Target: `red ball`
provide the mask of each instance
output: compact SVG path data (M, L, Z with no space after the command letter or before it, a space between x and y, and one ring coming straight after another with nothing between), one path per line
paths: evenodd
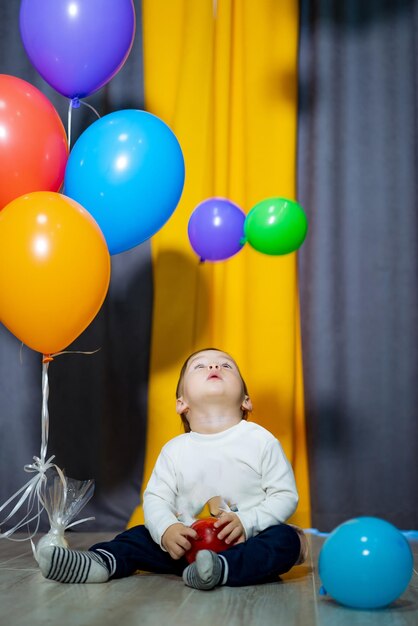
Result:
M220 552L228 549L230 545L226 544L224 540L220 540L217 535L220 531L222 527L214 528L214 524L218 521L217 518L204 518L196 521L190 526L199 534L197 539L188 538L192 545L191 549L185 553L185 557L189 563L194 562L197 552L204 549L210 550L216 552Z

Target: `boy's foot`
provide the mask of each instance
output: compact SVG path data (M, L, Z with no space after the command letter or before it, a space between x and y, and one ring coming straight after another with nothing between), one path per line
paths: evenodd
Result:
M307 559L308 555L308 541L305 533L302 529L295 525L289 524L297 533L300 540L300 551L299 556L295 564L296 565L300 565L304 563Z
M186 567L183 573L183 579L186 585L201 590L209 590L220 584L224 574L225 566L226 562L213 551L206 550L202 550L197 553L195 562Z
M104 562L97 553L89 551L77 551L59 547L51 546L47 546L39 551L38 556L38 561L43 577L64 583L95 583L106 582L109 578L109 571Z

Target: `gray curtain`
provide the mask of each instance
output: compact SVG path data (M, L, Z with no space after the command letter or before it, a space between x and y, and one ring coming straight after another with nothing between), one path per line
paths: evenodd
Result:
M146 422L147 388L152 299L152 281L149 242L112 258L112 276L108 296L97 318L68 350L101 350L92 356L66 355L56 358L49 368L50 388L49 410L50 414L49 452L56 455L55 461L69 476L80 480L94 478L96 483L96 493L82 515L94 515L96 520L80 526L80 530L122 530L138 502L142 476ZM25 348L21 351L21 344L4 327L0 326L0 497L0 505L31 477L23 471L24 465L31 462L34 455L39 455L41 438L41 355ZM37 86L51 101L59 112L66 128L68 101L43 82L28 60L19 35L19 0L0 3L0 72L20 77ZM135 0L137 30L134 46L123 69L101 90L87 99L102 115L125 108L143 108L142 46L141 7L140 0ZM96 118L86 106L73 111L72 136L74 140Z
M417 134L417 3L413 0L301 0L299 76L298 198L309 214L310 232L300 254L300 277L303 345L313 525L327 531L349 518L360 515L380 516L404 529L418 528L418 391Z

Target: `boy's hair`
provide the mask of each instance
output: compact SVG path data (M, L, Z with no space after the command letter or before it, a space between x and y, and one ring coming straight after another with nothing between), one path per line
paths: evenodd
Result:
M225 352L217 348L210 347L208 348L203 348L194 352L188 356L183 365L181 369L176 389L176 400L181 396L183 392L182 387L184 375L188 364L191 359L198 354L202 352L211 350L218 352ZM187 433L191 431L190 425L185 414L181 414L180 416L183 424L184 430ZM237 364L235 363L237 367L242 383L245 396L249 395L246 383L242 376ZM248 418L249 410L241 408L242 414L242 419L247 420Z

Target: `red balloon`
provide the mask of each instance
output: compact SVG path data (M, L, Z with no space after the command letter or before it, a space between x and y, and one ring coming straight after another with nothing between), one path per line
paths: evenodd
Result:
M36 88L28 82L10 75L0 74L0 210L10 202L20 196L35 191L58 191L62 184L68 156L67 140L65 130L57 111L48 99Z
M222 527L214 528L214 524L218 521L216 518L204 518L196 521L190 526L198 533L198 537L196 540L189 538L189 540L192 545L191 549L185 553L185 557L189 563L194 562L197 552L204 549L216 552L226 551L232 544L226 544L224 540L220 540L217 536Z

